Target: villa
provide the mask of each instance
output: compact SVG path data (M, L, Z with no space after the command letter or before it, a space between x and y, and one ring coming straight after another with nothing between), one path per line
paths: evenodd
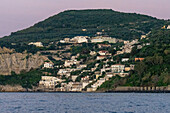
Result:
M27 45L35 45L37 47L43 47L43 46L42 42L32 42Z

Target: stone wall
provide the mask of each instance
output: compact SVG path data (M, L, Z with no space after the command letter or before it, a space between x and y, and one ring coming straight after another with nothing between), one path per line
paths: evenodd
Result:
M151 87L129 87L120 86L116 87L113 91L170 91L170 86L166 86L156 87L155 86L153 87L149 86Z

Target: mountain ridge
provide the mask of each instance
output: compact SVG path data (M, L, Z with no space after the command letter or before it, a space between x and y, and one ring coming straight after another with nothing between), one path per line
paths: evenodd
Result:
M149 16L141 14L131 13L126 13L115 11L111 9L87 9L85 10L67 10L57 14L37 23L30 27L13 33L12 32L10 36L5 37L1 39L2 41L17 42L22 43L23 41L27 42L34 41L39 41L46 42L58 40L68 37L72 37L80 35L94 36L96 32L103 32L103 35L108 35L112 37L123 39L133 39L137 37L148 32L153 28L155 28L161 25L166 21L158 19L154 17ZM87 29L87 31L82 31L82 29Z

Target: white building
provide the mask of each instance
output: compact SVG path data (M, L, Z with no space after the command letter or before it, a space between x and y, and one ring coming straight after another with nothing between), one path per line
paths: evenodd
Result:
M72 84L71 91L76 92L82 91L83 86L82 83L78 82L76 82Z
M122 58L122 62L130 61L129 60L129 58Z
M65 69L59 69L58 73L56 74L60 75L64 75L69 76L72 71L76 71L78 69L73 69L67 68Z
M105 81L105 79L103 78L99 78L101 79L97 80L97 82L96 82L92 85L91 86L93 89L93 91L96 91L98 87L100 87Z
M95 51L90 51L90 55L93 56L97 54Z
M137 49L142 49L143 46L141 45L137 45Z
M86 39L90 37L87 36L77 36L72 39L72 40L76 41L78 43L85 43L83 42L88 43L88 39Z
M50 62L45 62L44 64L44 68L53 68L53 64L49 63Z
M107 41L110 43L116 43L117 41L117 39L116 38L108 37L100 36L96 36L98 37L93 37L91 40L92 43L95 43Z
M70 67L75 64L75 65L80 63L80 61L74 60L66 60L64 66L66 67Z
M114 76L114 73L112 72L108 72L107 71L106 76L110 78Z
M124 44L128 44L130 42L128 41L124 41Z
M75 83L75 81L79 75L73 75L72 74L71 78Z
M65 43L69 43L70 42L70 38L64 38Z
M60 40L60 43L67 43L63 40Z
M87 31L87 29L82 29L82 31Z
M56 78L58 77L48 76L42 76L40 81L39 82L39 86L46 88L55 88L55 86L59 83L63 81L63 80Z
M89 83L90 82L82 82L82 88L84 89Z
M43 47L43 46L42 42L32 42L27 45L35 45L37 47Z
M168 25L167 29L170 29L170 25Z
M101 60L106 58L106 56L97 56L97 60Z
M146 37L146 35L141 35L141 39L145 39Z
M117 64L113 65L111 67L112 72L123 73L125 68L125 65Z
M92 39L91 42L94 43L98 43L103 42L103 39Z
M65 69L60 69L57 74L60 75L66 75L67 72L69 72Z
M101 55L105 55L110 52L107 51L99 51L98 53Z
M82 64L78 66L77 65L77 69L82 69L87 67L87 64Z
M89 81L89 76L84 76L86 77L82 77L81 80L82 81Z
M116 54L119 55L120 54L124 54L124 51L117 51Z

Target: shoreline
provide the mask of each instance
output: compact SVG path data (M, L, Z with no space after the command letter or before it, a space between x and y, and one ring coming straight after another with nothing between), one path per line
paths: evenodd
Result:
M166 91L102 91L104 92L100 91L91 92L83 91L79 92L67 91L0 91L0 93L170 93L170 91L168 90L164 90Z
M170 93L170 85L166 86L152 87L135 87L123 86L119 86L113 89L108 90L106 89L100 89L96 91L91 90L87 91L80 91L82 90L74 91L70 91L62 90L62 91L55 88L54 89L42 88L37 87L33 87L33 89L29 89L23 88L23 87L19 85L13 86L8 85L4 86L0 85L0 93L5 93L5 92L9 93L16 92L16 93L18 92L23 93L21 92L32 93Z

